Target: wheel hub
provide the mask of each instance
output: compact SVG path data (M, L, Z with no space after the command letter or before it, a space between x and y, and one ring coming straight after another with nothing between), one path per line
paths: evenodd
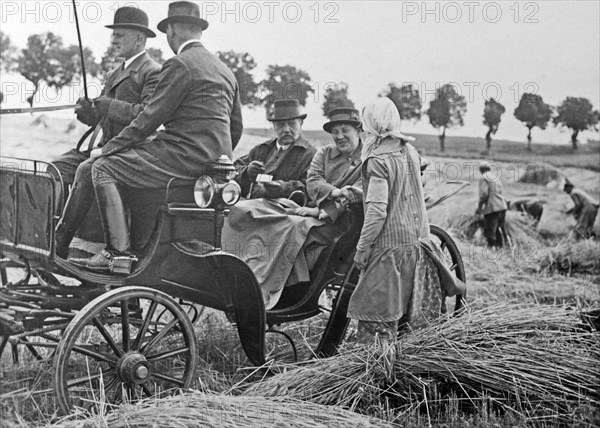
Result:
M141 354L137 352L130 352L122 356L117 365L117 371L123 381L137 384L142 383L150 377L151 373L149 364L146 358Z

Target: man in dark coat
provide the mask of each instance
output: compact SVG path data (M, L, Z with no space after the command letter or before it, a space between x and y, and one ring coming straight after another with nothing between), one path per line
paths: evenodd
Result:
M131 254L128 225L120 188L164 188L173 177L190 180L198 178L209 164L219 159L222 154L231 157L233 148L241 138L242 124L238 85L234 75L216 56L206 50L199 40L208 23L201 18L198 4L183 1L169 4L168 17L158 24L159 31L166 33L169 45L176 55L164 63L155 91L148 104L139 116L116 137L91 153L91 159L81 164L76 173L77 204L67 207L63 222L78 222L78 215L71 215L84 205L93 201L90 185L91 181L100 210L107 248L92 258L77 261L83 266L97 270L112 270L128 274L135 256ZM165 126L152 141L147 140L161 124ZM77 183L84 183L77 189Z
M266 197L271 198L289 197L291 193L299 190L306 193L306 186L307 172L316 150L301 134L302 124L307 115L302 112L298 101L294 99L275 100L273 114L267 119L272 122L277 137L260 144L252 149L248 154L235 161L235 166L238 173L236 180L240 185L242 190L242 195L252 198Z
M145 12L136 7L122 7L115 12L114 24L105 26L113 30L111 41L116 56L124 58L124 62L120 63L118 67L108 72L106 76L103 94L92 102L82 98L78 101L79 107L76 113L79 121L93 127L97 126L102 129L102 139L97 146L101 147L117 135L138 116L148 102L158 81L161 66L146 53L145 47L147 38L157 37L148 27L148 18ZM80 163L89 158L89 152L72 149L52 162L61 173L64 185L69 185L73 183L76 170Z

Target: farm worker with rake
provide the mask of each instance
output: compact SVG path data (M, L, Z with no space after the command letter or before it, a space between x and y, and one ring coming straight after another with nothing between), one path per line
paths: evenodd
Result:
M157 37L148 27L148 18L145 12L136 7L123 7L116 10L113 24L105 26L113 30L111 41L116 56L124 58L123 62L116 68L107 73L103 94L92 102L82 97L76 102L80 107L76 110L77 118L80 122L102 131L102 139L97 146L101 147L117 135L137 117L149 100L158 82L161 66L147 54L145 48L147 38ZM64 217L57 230L57 243L56 252L59 257L67 259L69 246L81 221L87 215L89 204L85 203L79 206L73 206L73 202L84 200L76 195L72 199L71 208L68 212L70 217ZM63 154L53 162L60 172L65 186L65 195L69 191L68 186L73 184L78 166L89 158L89 150L81 151L77 148ZM90 181L87 189L80 186L72 189L74 193L83 193L93 194ZM89 221L95 225L99 222L97 210L93 209L89 212L96 214ZM94 144L94 137L91 137L90 144Z
M577 239L586 239L594 236L593 227L600 205L598 201L593 198L583 190L574 186L571 182L567 180L563 189L568 194L569 194L574 204L573 208L572 208L565 213L572 214L577 221L574 231Z
M76 173L75 184L93 181L93 187L100 210L106 245L105 249L92 258L73 261L89 269L128 274L137 258L131 252L129 230L121 191L122 187L137 189L149 188L156 189L165 188L173 177L188 180L196 180L206 166L216 161L224 154L231 157L233 149L239 140L243 130L238 86L235 76L216 56L205 49L199 40L209 23L200 17L200 7L195 3L183 1L169 4L168 17L158 24L159 31L165 33L170 47L176 55L165 62L161 70L159 81L148 104L135 120L102 147L91 151L91 159L81 164ZM93 194L88 193L83 196L89 205L93 202ZM153 139L148 139L161 125L165 127Z
M504 230L506 212L508 205L502 195L502 184L498 173L493 176L490 174L491 168L488 163L482 163L479 168L482 177L479 181L479 202L475 214L476 216L483 215L483 219L484 225L483 230L489 247L501 248L506 240L506 236Z
M401 120L395 105L388 98L382 97L365 107L363 113L363 127L367 135L361 155L365 218L354 261L362 273L349 303L348 317L359 320L358 324L357 343L370 344L379 340L383 346L383 353L389 371L395 356L395 347L393 343L397 335L399 323L413 327L413 322L419 323L425 317L438 317L440 312L442 296L439 278L427 278L428 269L419 269L418 265L423 264L420 241L429 239L429 224L424 199L420 170L420 157L416 150L408 141L414 141L413 137L406 136L400 131Z

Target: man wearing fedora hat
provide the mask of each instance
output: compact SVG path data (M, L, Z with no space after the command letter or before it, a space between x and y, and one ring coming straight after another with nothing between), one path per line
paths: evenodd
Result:
M242 123L238 84L234 75L218 58L203 47L200 39L208 24L200 15L199 6L194 3L183 1L168 4L168 17L158 24L159 31L166 33L168 44L176 55L165 62L161 70L158 84L146 107L135 120L102 147L91 152L91 160L83 163L77 170L76 181L92 181L101 216L107 248L94 257L76 261L85 267L97 270L106 270L112 267L126 273L136 259L131 251L128 225L120 189L165 188L173 177L193 181L204 173L209 165L224 155L230 156L242 133ZM165 127L151 140L147 140L161 124Z
M266 197L271 198L288 197L293 192L299 190L306 192L306 184L307 171L316 150L301 134L302 125L306 115L302 111L298 100L294 99L275 100L273 114L266 119L273 123L273 127L277 136L255 147L246 155L236 160L235 164L238 174L236 178L242 189L242 194L247 195L251 198L257 198ZM256 180L264 176L271 181Z
M113 24L105 27L113 30L111 40L115 55L125 60L117 67L107 73L103 94L92 102L83 98L78 100L79 107L76 112L79 121L102 130L102 139L97 145L101 147L117 135L138 116L148 102L158 82L161 66L145 52L146 39L156 37L155 33L148 28L148 18L145 12L136 7L123 7L116 10ZM67 205L70 205L57 230L57 254L66 259L69 244L83 218L88 215L86 222L95 226L99 223L97 211L93 210L88 214L88 199L93 199L93 191L91 182L86 182L87 187L74 188L72 192L92 195L85 198L71 197ZM68 186L74 182L75 172L80 164L89 158L89 152L72 149L52 162L60 170L66 192L68 192ZM92 137L90 144L94 142ZM83 200L83 204L77 204Z

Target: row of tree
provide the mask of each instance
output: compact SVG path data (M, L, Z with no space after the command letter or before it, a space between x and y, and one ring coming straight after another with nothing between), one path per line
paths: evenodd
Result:
M538 94L524 93L514 113L515 118L524 123L528 130L527 138L529 151L531 151L532 135L532 129L536 127L544 130L551 121L556 126L563 126L572 130L571 139L573 150L577 149L578 136L580 132L588 129L597 131L600 118L599 111L594 109L590 101L586 98L568 97L556 108L544 102L542 97ZM437 89L435 97L429 104L429 108L424 112L428 117L431 125L439 130L440 150L444 151L446 133L447 129L464 125L464 119L467 109L465 97L456 92L455 85L447 84ZM419 121L422 115L422 103L418 88L410 84L399 87L390 82L387 89L379 95L389 97L397 108L402 119L410 121ZM491 148L492 136L498 131L502 116L506 112L506 108L499 102L492 98L485 102L483 118L483 124L487 126L488 130L485 137L488 152ZM338 91L332 91L326 92L323 108L324 113L337 106L355 106L348 97L348 85L343 83Z
M27 47L18 55L9 37L0 32L1 67L7 71L17 71L34 85L34 90L28 101L32 106L41 81L58 90L74 81L82 73L78 45L65 46L61 38L50 32L28 36ZM264 105L267 114L271 112L275 99L296 98L304 106L309 95L314 92L310 76L307 72L290 65L269 65L266 71L267 78L259 82L255 82L252 72L257 66L253 56L246 52L225 51L217 53L218 57L232 70L239 84L242 104L252 108ZM380 95L390 98L396 106L402 119L409 121L419 121L423 113L427 115L432 126L438 129L441 151L445 150L446 129L463 126L467 108L465 97L459 94L453 85L447 84L437 89L435 97L424 112L418 88L410 84L398 87L391 82ZM577 149L578 133L590 129L598 129L599 113L586 98L567 97L556 109L545 103L539 94L524 93L513 115L528 128L528 150L531 150L533 128L545 129L551 121L557 126L564 126L572 130L571 138L573 149ZM329 84L325 89L322 109L325 116L334 107L355 107L348 95L348 85L342 81L340 84ZM87 75L101 78L118 63L110 45L100 61L96 62L90 49L83 48ZM492 136L498 131L502 116L506 110L502 104L492 98L485 102L483 122L488 128L486 135L487 149L491 147ZM160 63L164 62L161 49L147 48L148 53Z

